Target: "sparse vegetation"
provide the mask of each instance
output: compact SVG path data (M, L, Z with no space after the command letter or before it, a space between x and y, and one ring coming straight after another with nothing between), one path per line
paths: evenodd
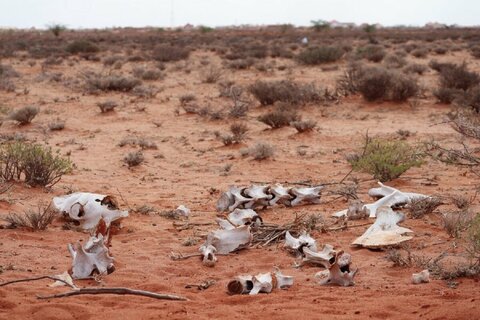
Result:
M244 156L250 156L254 158L252 159L259 160L263 160L271 158L274 156L274 149L270 144L262 142L258 142L255 146L245 149L240 150L241 155Z
M118 75L102 75L94 74L87 77L86 81L87 91L91 92L106 91L113 91L128 92L133 90L133 89L141 84L141 80L131 77L126 77Z
M75 40L67 45L66 47L66 51L71 54L74 54L85 53L89 54L98 52L99 50L98 46L87 40Z
M322 100L322 95L318 89L312 84L301 84L289 80L275 81L262 81L258 80L254 84L250 85L248 89L262 105L271 105L278 101L293 104L304 104L310 102Z
M32 121L36 116L39 112L39 108L34 106L28 106L21 108L14 111L9 115L8 119L16 121L21 125L25 125L31 123Z
M49 130L54 131L59 131L64 129L65 127L65 121L60 119L56 119L55 121L49 123L48 126Z
M30 209L24 212L24 214L10 213L6 216L5 220L10 223L9 228L26 228L32 231L38 231L45 230L53 221L56 216L56 211L51 209L50 206L45 207L41 204L39 204L37 210Z
M108 101L98 102L97 105L100 109L102 113L104 113L112 111L118 106L118 103L116 101L110 100L106 100Z
M312 120L296 120L298 121L293 121L289 124L292 126L299 132L301 133L304 132L311 131L316 127L317 123L316 121Z
M263 115L258 117L258 120L271 127L272 128L279 128L289 126L291 122L299 121L300 119L296 112L292 110L284 110L278 109L271 112L269 112Z
M144 162L145 159L143 154L141 151L137 151L135 152L131 152L126 155L123 160L128 166L129 168L132 167L137 166Z
M186 59L189 57L190 51L188 48L178 46L164 45L159 45L153 50L152 54L152 58L157 61L164 62L178 61Z
M328 63L337 61L343 56L344 52L341 48L335 47L324 46L322 47L309 48L305 50L298 54L297 59L302 63L308 65L316 65L324 63Z

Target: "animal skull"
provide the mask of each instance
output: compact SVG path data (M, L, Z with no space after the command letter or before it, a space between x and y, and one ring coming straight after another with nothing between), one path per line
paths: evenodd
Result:
M79 241L73 245L68 243L68 249L72 257L72 279L85 279L90 277L94 272L98 272L98 274L104 274L113 272L114 268L113 262L114 260L109 254L108 249L105 245L103 236L99 234L99 237L91 237L83 247Z
M113 197L98 194L80 192L53 198L53 203L57 210L66 214L70 217L69 218L80 223L80 227L84 230L89 230L97 226L97 225L102 218L108 226L113 222L128 216L128 211L124 211L118 210L118 205L116 201Z
M291 252L299 256L304 256L304 250L307 248L313 251L317 251L316 243L315 239L314 239L304 231L298 238L292 236L288 230L285 235L285 242L284 247Z
M358 268L354 270L350 270L351 259L350 255L345 254L345 258L343 250L335 254L333 263L329 266L327 270L320 271L314 276L321 285L328 285L333 284L343 286L353 286L355 283L354 278L358 270Z
M393 211L388 205L378 208L376 222L368 228L363 235L357 238L352 244L369 248L378 248L384 246L395 245L411 239L413 238L404 234L408 233L412 233L413 231L407 228L398 226L397 223L401 222L405 219L405 215L401 213Z

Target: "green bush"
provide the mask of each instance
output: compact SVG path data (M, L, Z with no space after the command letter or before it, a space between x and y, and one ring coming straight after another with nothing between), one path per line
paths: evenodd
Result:
M6 143L0 146L0 175L5 181L20 180L22 176L26 183L32 186L52 186L60 180L62 175L70 171L72 167L71 160L61 157L58 153L53 153L51 149L38 144L33 144L22 142Z
M382 182L389 181L397 178L411 167L417 167L422 164L423 154L419 152L418 148L412 147L403 141L386 140L378 138L367 138L363 149L363 153L349 156L347 160L352 166L353 170L372 174L374 178Z
M344 53L342 49L337 47L327 46L323 46L321 47L309 48L301 52L297 57L300 62L307 65L316 65L324 63L334 62L338 60L342 57Z

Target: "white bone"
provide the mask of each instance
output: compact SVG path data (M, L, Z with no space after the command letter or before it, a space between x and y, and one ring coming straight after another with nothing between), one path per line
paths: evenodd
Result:
M291 188L289 193L295 197L291 202L291 206L295 206L304 203L311 203L316 204L320 202L321 193L320 195L320 193L323 188L322 186L318 186L318 187L295 188Z
M316 244L316 240L314 239L304 231L298 238L293 237L288 230L285 235L285 242L284 247L288 250L297 255L303 255L304 251L305 248L309 248L310 250L315 251L317 250Z
M378 198L384 197L396 191L397 191L405 196L408 201L409 202L410 202L415 199L422 199L430 197L428 196L417 193L403 192L395 188L387 186L380 182L377 183L381 186L378 188L371 188L368 192L368 194L372 197L380 197Z
M207 237L206 245L213 245L217 250L218 254L227 254L246 247L251 243L252 237L249 226L242 226L232 229L228 230L224 230L220 229L209 233Z
M128 216L128 211L123 211L109 208L109 207L100 203L107 196L98 194L80 192L64 196L53 198L53 203L56 209L63 213L67 213L71 219L78 221L82 229L87 230L94 228L102 218L106 222L107 227L114 221Z
M249 275L240 275L242 276L237 276L232 280L228 283L227 288L229 293L232 294L246 294L250 292L252 290L253 286L253 276Z
M352 244L369 248L376 248L384 246L395 245L411 239L413 237L405 235L405 234L414 232L411 230L397 225L397 223L402 222L405 218L404 214L393 211L389 206L385 206L378 209L375 223L368 228L363 235L357 238Z
M274 269L274 274L276 281L276 288L279 289L286 289L292 286L294 282L294 278L293 276L289 276L282 274L282 273L277 266Z
M234 186L231 186L229 191L233 198L233 202L228 208L229 211L232 211L238 207L243 206L251 200L253 200L242 195L243 188L239 188Z
M209 267L213 267L217 261L215 254L217 250L214 246L206 244L203 244L199 249L203 256L202 260L204 265Z
M56 287L70 285L73 289L77 288L75 284L74 285L73 280L68 271L65 271L64 273L57 275L55 275L55 278L57 278L64 281L64 282L58 280L53 283L48 286L50 287Z
M322 250L323 251L317 252L308 248L304 248L303 252L304 254L303 262L317 264L319 264L326 268L329 268L332 262L336 255L336 253L333 249L333 246L329 245L330 244L325 244Z
M269 205L274 206L272 205L279 204L290 205L290 200L294 197L290 194L289 193L289 189L284 187L278 184L270 188L269 191L273 196L273 198L269 201Z
M430 282L430 274L428 270L426 269L418 273L413 273L412 276L412 283L415 284L427 283Z
M222 212L227 211L230 206L234 203L234 199L232 193L231 195L230 191L227 191L222 193L218 201L217 202L216 208L218 212Z
M343 286L351 286L355 285L354 278L358 270L357 269L350 271L350 264L351 258L343 259L343 266L341 266L343 251L339 251L335 256L335 261L329 266L327 270L321 271L314 275L318 282L322 285L328 285L333 284ZM346 261L349 263L345 265Z
M176 214L180 216L183 216L188 218L190 214L191 210L183 205L179 205L175 211Z
M82 279L89 278L95 270L100 274L106 274L108 270L112 268L114 259L110 256L107 248L104 243L103 236L99 234L99 237L95 239L87 241L91 246L88 249L84 247L78 242L73 245L69 244L68 249L72 257L72 279Z
M251 209L236 209L228 215L228 219L233 225L238 226L254 224L258 226L259 225L261 225L261 219L255 211Z
M255 295L259 293L260 292L266 293L270 293L272 291L273 287L273 281L271 273L262 273L264 274L259 274L252 277L253 287L251 291L250 289L249 295Z
M215 219L217 223L220 227L221 229L228 230L235 229L235 226L233 225L227 220L219 218L217 218Z
M346 217L350 220L356 220L363 219L369 217L369 210L361 201L357 200L350 203L346 213Z
M261 206L267 206L269 201L272 197L271 195L267 193L269 187L267 186L253 185L243 190L243 194L248 198L251 198L251 200L245 204L245 208L253 208Z
M394 191L394 192L380 199L373 203L369 204L365 204L362 209L366 209L369 213L369 217L376 217L377 211L380 207L385 206L391 207L402 203L406 203L407 199L405 195L398 191ZM334 217L341 217L346 215L349 209L346 209L333 214Z

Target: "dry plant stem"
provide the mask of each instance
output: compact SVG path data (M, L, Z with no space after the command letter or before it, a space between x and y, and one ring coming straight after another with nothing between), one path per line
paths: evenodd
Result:
M342 230L350 228L360 227L370 225L373 223L369 222L367 223L351 225L343 225L339 227L333 228L329 228L325 230L329 231L335 231Z
M38 276L40 277L27 278L14 280L6 282L0 284L0 287L15 283L26 282L39 280L46 279L50 279L55 281L59 281L63 283L72 288L76 288L75 287L63 280L55 277L53 276Z
M44 299L59 298L79 295L86 294L104 294L127 295L135 295L148 297L156 299L185 301L189 299L184 297L170 294L163 294L151 292L150 291L138 290L120 287L112 287L110 288L106 287L104 288L83 288L58 294L44 296L38 295L37 296L38 299Z
M180 253L176 253L172 252L170 255L170 258L175 261L180 260L184 260L188 259L192 257L203 257L203 254L201 253L197 253L187 254L185 255ZM228 254L214 253L217 255L224 256L230 255Z

